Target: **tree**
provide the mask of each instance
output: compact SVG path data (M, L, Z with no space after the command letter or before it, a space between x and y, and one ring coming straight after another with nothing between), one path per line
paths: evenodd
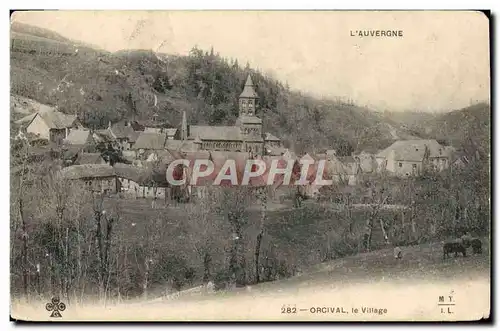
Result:
M239 187L221 188L219 199L220 203L217 209L217 213L220 214L225 215L230 226L232 234L228 270L232 281L238 286L244 286L247 281L246 273L245 248L245 239L243 235L243 228L247 222L246 217L247 217L246 212L249 202L250 195L247 187L237 186Z
M119 220L120 215L115 207L115 215L110 216L111 212L106 211L103 207L104 198L104 194L93 194L93 207L95 226L95 244L98 263L98 271L99 293L101 300L106 300L107 284L109 281L110 274L109 263L109 258L111 246L111 241L114 223Z
M366 223L364 233L362 239L362 246L365 251L370 251L372 242L372 234L374 226L380 210L386 203L390 195L387 185L384 178L381 178L379 182L372 182L371 185L370 209ZM383 222L380 222L387 244L387 234L386 236Z
M186 223L189 241L193 246L203 266L203 282L206 283L212 279L213 275L213 255L222 252L227 239L231 233L230 225L224 220L223 216L217 213L218 206L220 202L218 198L220 193L217 188L211 187L201 187L207 191L204 195L193 204L189 204L184 207L189 217L189 222Z
M265 231L265 223L267 215L267 206L269 194L269 188L265 186L256 188L255 192L257 200L260 204L261 211L260 216L259 231L257 235L254 255L255 257L255 265L256 283L259 283L261 279L260 276L260 263L259 265L260 252L262 241Z

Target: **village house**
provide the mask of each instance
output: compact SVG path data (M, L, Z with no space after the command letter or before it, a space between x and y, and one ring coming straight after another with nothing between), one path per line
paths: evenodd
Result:
M377 172L378 166L378 165L374 154L364 151L363 151L356 155L355 156L359 162L360 169L362 173L368 174Z
M69 134L63 141L63 145L70 146L74 149L79 149L85 152L94 152L96 145L93 135L90 130L86 129L73 129Z
M143 198L166 199L170 196L169 187L164 171L155 171L150 168L140 168L130 165L120 163L116 163L113 167L117 178L117 191L123 196L127 198Z
M169 195L168 184L165 175L165 168L156 170L151 168L139 168L129 165L117 163L112 167L106 164L99 163L95 164L79 164L66 167L60 170L60 175L63 180L79 181L88 189L94 192L106 194L118 193L126 198L165 198ZM99 159L95 157L94 161Z
M108 194L117 192L117 185L115 173L113 167L106 164L83 164L81 165L74 165L66 167L60 170L61 179L65 180L78 181L82 183L85 187L93 192Z
M400 140L395 142L390 146L376 155L376 159L379 171L385 171L397 176L412 176L421 174L425 166L436 171L441 171L448 168L451 164L451 160L454 148L450 146L444 146L440 144L435 140Z
M136 159L146 159L151 152L157 151L164 150L167 137L165 133L141 132L138 137L135 143L132 147L136 154Z
M341 180L349 185L353 186L357 184L359 177L361 173L360 161L357 156L342 156L337 159L342 163L343 168L340 174Z
M134 130L130 122L124 121L126 122L120 122L113 125L109 122L107 131L108 130L111 137L117 142L121 149L126 151L130 150L135 143L140 133Z
M56 143L61 143L63 139L67 138L71 130L81 127L76 115L68 115L54 110L50 111L39 112L27 116L17 121L20 123L25 123L26 131L27 133L31 133L36 135L40 138Z

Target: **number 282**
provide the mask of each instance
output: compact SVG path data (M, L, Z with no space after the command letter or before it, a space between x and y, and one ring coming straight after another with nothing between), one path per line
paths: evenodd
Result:
M282 314L295 314L296 312L296 308L294 305L293 307L287 306L282 306L281 311Z

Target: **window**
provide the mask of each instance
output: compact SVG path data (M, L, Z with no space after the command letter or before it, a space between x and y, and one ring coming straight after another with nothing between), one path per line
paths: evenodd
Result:
M400 167L402 167L402 163L400 161L399 166Z

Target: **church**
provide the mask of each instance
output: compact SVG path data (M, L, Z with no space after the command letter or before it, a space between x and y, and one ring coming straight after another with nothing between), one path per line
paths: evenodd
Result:
M242 92L239 97L239 116L234 126L214 126L188 125L185 112L183 115L180 131L180 140L191 142L195 145L197 150L244 152L251 153L255 155L281 155L284 150L280 139L269 133L263 133L262 126L262 120L256 116L256 109L258 97L250 74L249 74Z

